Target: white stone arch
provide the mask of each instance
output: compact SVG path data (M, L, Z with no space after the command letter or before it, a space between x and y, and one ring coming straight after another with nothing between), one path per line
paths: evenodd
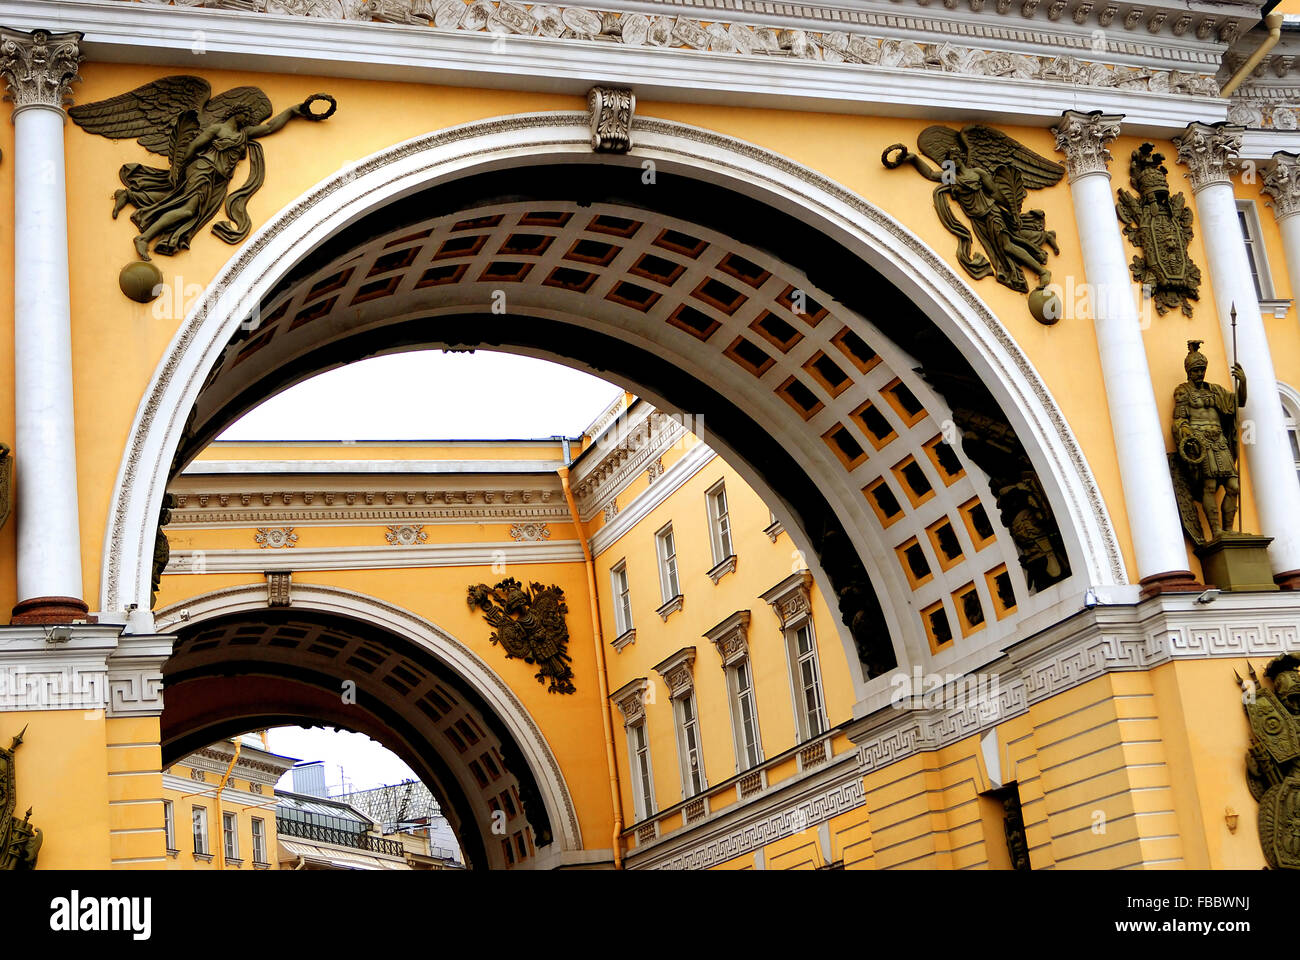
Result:
M217 274L209 291L184 320L154 374L137 411L114 490L105 537L99 608L107 620L124 619L132 603L138 607L130 629L151 630L147 615L153 540L168 469L187 417L209 371L235 331L289 266L320 242L363 215L434 184L485 171L532 164L593 160L586 113L554 112L493 118L435 132L380 151L313 187L260 228ZM795 162L756 145L672 121L638 117L630 162L654 161L661 169L733 188L812 225L866 261L904 292L964 353L1015 428L1044 483L1059 523L1078 588L1128 583L1106 506L1078 443L1047 388L1005 328L965 281L908 229L848 189ZM853 656L849 663L859 697L864 683Z
M452 670L479 695L506 727L528 763L547 809L560 854L582 850L582 840L576 809L562 771L538 723L504 680L470 648L432 622L408 610L367 594L331 586L294 582L291 610L333 614L375 626L413 642ZM257 583L216 590L171 604L155 613L160 629L174 629L183 623L190 626L227 615L266 611L266 584Z

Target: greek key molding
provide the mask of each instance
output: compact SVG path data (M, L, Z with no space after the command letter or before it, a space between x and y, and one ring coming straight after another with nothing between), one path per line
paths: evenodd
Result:
M1183 135L1172 139L1178 151L1177 160L1188 167L1188 174L1194 194L1210 184L1220 183L1231 184L1231 179L1238 166L1238 158L1242 145L1243 127L1227 123L1208 124L1196 122L1188 125Z
M1098 111L1087 113L1074 110L1063 111L1061 122L1052 129L1057 149L1065 154L1068 177L1071 183L1082 176L1099 173L1108 175L1108 164L1112 158L1107 145L1120 134L1123 115L1106 115Z
M708 831L704 837L687 844L674 843L673 838L664 838L642 859L633 851L628 865L635 869L677 870L706 868L763 847L774 841L808 829L866 803L865 788L855 764L839 764L830 783L826 783L820 774L810 783L798 784L805 789L796 798L756 802L753 809L743 820Z
M30 107L47 107L63 112L63 106L71 97L71 83L80 80L78 69L84 58L80 51L81 32L52 33L38 29L29 33L0 26L0 72L7 82L8 92L4 99L12 101L14 113Z

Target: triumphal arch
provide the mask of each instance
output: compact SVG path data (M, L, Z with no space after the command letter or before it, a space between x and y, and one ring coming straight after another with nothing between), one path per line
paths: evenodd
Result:
M164 817L164 771L196 749L279 723L327 724L368 734L406 759L435 794L474 868L1297 868L1300 809L1300 431L1300 21L1267 2L860 0L820 4L607 0L599 7L478 0L0 0L0 62L13 118L0 132L0 243L14 267L0 294L15 346L1 358L4 524L0 531L0 703L7 866L158 869L200 865ZM626 390L581 436L533 440L388 442L379 418L367 443L239 444L217 438L246 412L299 382L364 357L421 349L504 351L582 368Z

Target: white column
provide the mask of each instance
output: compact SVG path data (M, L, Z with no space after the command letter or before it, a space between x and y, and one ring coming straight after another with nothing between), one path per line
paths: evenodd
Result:
M17 597L14 622L69 620L83 613L72 380L69 275L64 158L64 101L78 68L80 33L23 32L0 27L0 65L14 105L15 357L15 514L17 526Z
M1244 441L1247 428L1253 428L1253 441L1240 444L1250 471L1250 491L1243 490L1244 497L1253 494L1262 534L1273 538L1268 550L1275 577L1284 583L1300 582L1300 492L1284 428L1276 378L1239 221L1231 177L1236 168L1244 128L1225 124L1191 123L1181 137L1175 139L1180 161L1188 166L1215 299L1226 349L1230 351L1233 337L1230 314L1235 305L1237 317L1236 341L1239 361L1247 377L1248 401L1242 408Z
M1107 143L1119 135L1121 117L1067 110L1053 131L1058 147L1065 155L1122 486L1136 559L1138 577L1151 591L1181 585L1188 589L1196 584L1188 566L1184 536L1166 457L1166 432L1160 420L1135 303L1133 286L1123 248L1108 165Z
M1261 191L1273 198L1271 203L1282 237L1287 270L1291 285L1293 298L1300 304L1300 215L1300 156L1283 152L1273 154L1274 165L1263 174Z

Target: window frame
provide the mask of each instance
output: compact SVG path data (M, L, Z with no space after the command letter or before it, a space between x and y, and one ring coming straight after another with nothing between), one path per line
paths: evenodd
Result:
M715 567L736 554L726 488L725 479L719 481L705 491L706 507L713 565Z
M689 690L673 698L673 706L681 780L682 798L687 801L708 791L708 783L702 753L702 742L698 706L692 685ZM688 742L693 734L694 743L693 751ZM694 767L691 762L692 751L694 755Z
M269 864L267 857L267 836L264 818L252 817L250 821L252 844L253 862L257 864Z
M192 837L194 849L193 851L196 855L211 856L210 838L208 824L208 811L206 806L200 805L192 805Z
M805 616L789 624L785 630L785 638L798 742L802 744L826 734L830 728L820 668L820 660L815 628L811 616ZM803 681L803 666L806 662L811 665L816 703L813 711L808 710L806 704L807 687ZM798 642L799 631L807 629L809 640L809 652L804 654L799 653ZM821 729L814 734L810 720L814 714L819 722Z
M229 811L222 811L223 854L226 860L239 860L239 840L238 833L239 825L237 812Z
M749 657L745 655L726 667L726 678L732 722L736 773L740 774L759 767L764 761L761 731L758 715L756 692L754 688L753 669ZM743 697L748 694L750 717L753 728L752 759L750 745L746 742ZM740 686L740 674L743 669L748 680L747 688L743 692Z
M617 636L621 636L633 628L635 623L632 612L630 596L630 584L627 574L627 562L625 558L614 565L610 571L615 621Z
M666 605L675 598L682 595L680 571L677 562L676 540L672 522L670 522L655 532L655 547L660 579L662 603ZM669 540L671 540L671 553L668 549Z
M173 801L166 799L163 800L164 826L166 850L169 852L179 852L176 844L174 806Z
M1300 393L1295 390L1280 380L1277 384L1279 389L1279 397L1283 413L1283 426L1287 436L1298 482L1300 482Z
M625 730L627 736L632 784L633 803L637 821L644 820L655 815L656 810L652 759L646 718L642 717L626 725Z
M1243 241L1248 261L1253 271L1253 277L1258 299L1262 303L1274 300L1276 295L1266 249L1262 235L1262 229L1256 203L1249 198L1240 198L1236 200L1239 224L1243 227Z

